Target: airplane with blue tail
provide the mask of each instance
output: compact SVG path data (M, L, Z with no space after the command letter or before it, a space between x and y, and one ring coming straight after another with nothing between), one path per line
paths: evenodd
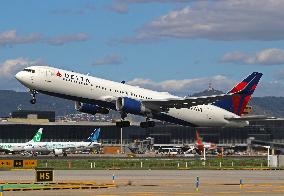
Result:
M68 151L69 152L82 151L87 150L94 149L102 145L98 141L98 140L100 133L100 128L96 128L91 134L86 141L78 142L43 142L31 143L27 144L24 148L25 151L30 153L34 155L41 153L45 154L48 153L52 153L56 156L60 155L67 156Z

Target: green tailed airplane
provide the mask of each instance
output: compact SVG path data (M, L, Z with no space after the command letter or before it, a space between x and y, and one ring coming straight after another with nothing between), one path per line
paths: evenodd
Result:
M28 144L30 143L39 142L41 141L43 128L40 128L34 136L29 142L21 143L0 143L0 151L3 151L7 153L13 153L13 154L15 153L24 151L24 147Z

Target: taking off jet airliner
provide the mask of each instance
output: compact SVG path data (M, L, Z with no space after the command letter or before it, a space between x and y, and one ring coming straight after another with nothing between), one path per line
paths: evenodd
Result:
M237 85L230 91L226 94L212 96L190 97L184 98L172 95L166 92L158 92L126 84L102 79L56 68L47 66L30 66L19 72L15 75L16 79L30 90L32 98L31 103L36 104L36 94L40 93L63 98L75 101L75 107L78 111L91 114L101 113L102 114L108 114L109 110L115 110L120 112L122 121L116 122L118 126L126 127L130 125L130 122L124 120L127 114L141 115L145 117L146 121L140 123L141 127L151 127L155 126L155 122L149 119L155 119L186 126L203 127L243 127L249 124L248 120L253 118L242 116L243 112L253 93L263 73L254 72Z

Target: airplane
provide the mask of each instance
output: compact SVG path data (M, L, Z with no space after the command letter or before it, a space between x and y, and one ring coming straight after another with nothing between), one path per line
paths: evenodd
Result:
M153 119L186 126L199 127L240 127L249 126L249 121L264 117L250 116L242 116L244 110L250 99L259 81L263 74L258 72L253 72L226 94L209 96L189 97L184 98L172 95L167 92L160 92L134 86L128 85L124 81L120 83L74 72L47 66L30 66L19 72L15 76L18 81L29 89L32 97L30 103L36 104L36 94L41 93L75 101L75 106L76 110L84 113L93 114L99 113L104 114L108 114L110 110L120 111L121 121L116 122L117 127L126 127L130 126L130 122L126 120L127 114L139 115L145 117L147 121L139 123L142 128L155 127L155 121L150 119Z
M200 153L204 151L204 149L210 150L212 151L217 150L217 145L213 143L205 142L203 142L199 135L198 131L196 129L196 148Z
M96 128L91 134L86 141L80 142L44 142L30 143L25 146L24 149L27 152L31 152L32 155L36 155L38 153L52 153L56 156L60 155L67 156L67 152L74 151L80 151L92 149L97 147L101 145L101 143L98 143L98 139L100 132L100 128Z
M0 151L3 151L7 153L11 153L14 154L18 152L23 152L26 145L36 143L41 141L42 133L43 128L40 128L31 140L27 142L23 143L0 143Z

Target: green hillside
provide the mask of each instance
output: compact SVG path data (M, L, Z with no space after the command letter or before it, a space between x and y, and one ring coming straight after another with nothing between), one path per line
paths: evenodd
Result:
M17 92L10 90L0 90L0 116L4 117L5 116L9 116L10 112L16 110L20 109L27 110L39 110L43 111L46 110L50 111L55 111L57 116L60 116L76 112L74 108L74 102L72 101L62 99L41 94L37 95L37 102L34 106L29 102L31 98L28 92ZM280 117L284 117L284 97L253 97L249 104L249 105L253 106L253 114L266 114L271 116ZM220 94L223 92L212 89L213 90L207 90L191 96L211 95L216 94Z

